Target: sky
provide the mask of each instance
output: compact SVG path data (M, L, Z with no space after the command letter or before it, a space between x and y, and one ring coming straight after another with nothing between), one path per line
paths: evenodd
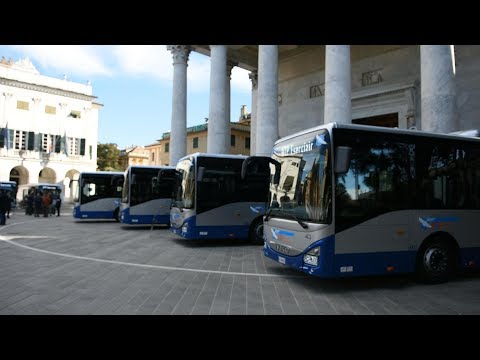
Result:
M29 58L40 74L63 79L65 74L68 80L80 83L91 82L93 95L98 97L95 101L104 105L99 112L98 143L115 143L120 150L135 145L139 146L153 144L166 132L170 131L172 103L173 59L165 45L0 45L0 56L17 61L22 58ZM190 52L187 73L187 127L202 124L209 115L210 58L195 52ZM247 105L247 111L251 112L251 83L247 71L234 66L231 78L231 121L238 121L241 105Z

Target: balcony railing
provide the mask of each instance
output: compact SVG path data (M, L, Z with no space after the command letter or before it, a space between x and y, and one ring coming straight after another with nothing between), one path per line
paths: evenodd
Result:
M86 155L73 155L67 156L64 152L58 153L50 153L28 150L22 150L12 149L0 148L0 157L8 157L26 160L56 161L90 161L90 158Z

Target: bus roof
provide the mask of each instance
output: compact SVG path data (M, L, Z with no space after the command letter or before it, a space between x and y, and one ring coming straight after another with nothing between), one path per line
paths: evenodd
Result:
M190 154L179 159L179 161L193 157L201 157L220 158L225 158L240 159L244 159L248 157L245 155L237 154L239 155L227 154L220 154L202 153L198 152L196 153Z
M53 183L29 183L27 184L22 184L18 186L21 187L30 187L47 186L57 187L61 187L64 186L59 184Z
M392 128L368 125L352 124L344 124L333 122L306 129L284 137L276 141L274 145L290 139L299 136L324 129L331 131L334 128L352 129L353 130L366 131L379 132L393 134L401 134L424 137L467 141L478 142L480 143L480 138L467 135L469 134L474 134L476 130L464 131L460 131L455 133L445 134L419 130Z
M123 175L123 171L121 172L115 171L83 171L79 174L96 175Z
M173 166L168 166L160 165L156 166L150 165L129 165L126 171L133 168L138 168L155 169L175 169L175 167Z

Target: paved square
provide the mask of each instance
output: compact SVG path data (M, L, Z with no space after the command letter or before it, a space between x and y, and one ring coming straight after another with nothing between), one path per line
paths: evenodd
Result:
M178 238L166 228L126 228L113 221L81 222L74 220L69 210L63 209L62 217L36 218L24 215L19 209L7 221L7 225L0 227L0 314L209 314L213 315L334 314L480 314L480 273L460 274L448 284L426 285L417 283L407 276L328 280L311 277L283 266L265 257L261 246L233 240L193 242Z

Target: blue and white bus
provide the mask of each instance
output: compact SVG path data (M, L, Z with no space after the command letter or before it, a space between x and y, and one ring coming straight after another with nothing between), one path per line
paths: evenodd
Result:
M63 201L64 186L63 184L49 183L45 183L34 183L22 184L18 186L17 197L17 201L21 201L24 207L26 207L26 199L29 193L33 192L35 195L37 192L41 193L50 192L54 198L60 196Z
M75 189L73 215L74 219L110 219L119 220L119 215L123 183L124 179L123 172L115 172L100 171L96 172L81 172L78 179L78 185Z
M272 158L280 163L280 175L270 185L269 208L264 218L264 254L271 259L309 274L324 277L342 277L381 274L415 273L426 282L444 282L459 268L472 268L480 266L480 239L477 226L480 220L480 138L457 135L444 135L412 130L403 130L361 125L345 125L329 123L279 139L274 145ZM271 166L271 174L276 170Z
M232 155L196 153L184 157L178 161L176 168L178 173L178 178L171 210L171 230L176 234L187 239L224 239L228 238L249 239L254 243L263 243L263 223L262 219L265 209L269 183L270 173L269 165L252 169L249 176L242 178L242 166L247 157L242 155Z
M120 222L125 225L169 225L170 221L170 208L174 182L174 167L164 166L132 166L128 167L124 174L125 179L122 196ZM165 171L161 182L158 177L161 170ZM166 175L170 172L170 176Z

